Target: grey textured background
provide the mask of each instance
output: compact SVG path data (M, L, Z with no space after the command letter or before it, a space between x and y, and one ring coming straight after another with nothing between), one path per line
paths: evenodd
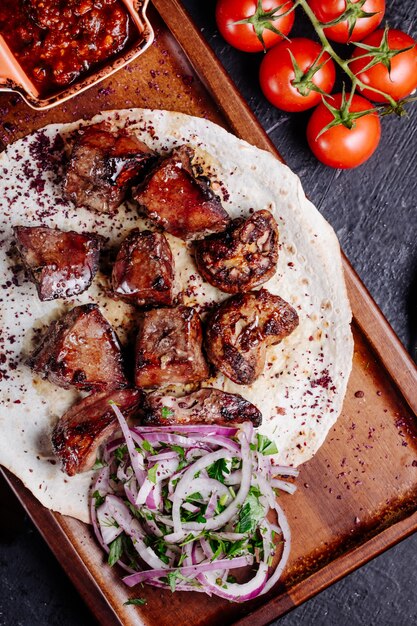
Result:
M327 169L316 161L307 148L304 133L309 114L289 115L275 110L264 100L257 83L257 70L262 55L249 55L233 51L217 34L214 19L214 0L183 0L196 22L290 167L300 176L307 193L336 230L344 250L407 349L416 357L415 345L417 325L417 199L417 158L416 154L417 110L411 108L408 120L384 119L382 140L377 152L367 164L350 172ZM84 626L94 621L50 552L4 484L0 484L0 625L33 626L48 624L66 626ZM416 534L278 621L279 626L339 625L344 626L403 626L417 624L416 566L417 540ZM415 0L388 0L387 17L389 24L417 36L417 8ZM293 30L294 35L308 34L308 28L303 24Z

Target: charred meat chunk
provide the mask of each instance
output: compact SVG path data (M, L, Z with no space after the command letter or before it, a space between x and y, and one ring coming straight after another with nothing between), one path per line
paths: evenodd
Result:
M102 123L81 128L78 132L68 165L64 185L64 191L67 197L78 206L83 206L99 212L113 212L122 202L125 198L129 185L141 178L147 169L156 159L155 153L145 144L124 131L112 132L107 124Z
M68 297L82 293L89 287L97 270L101 243L101 237L93 234L80 234L74 231L65 232L42 226L29 227L17 226L14 230L18 250L29 276L36 286L40 300L44 301Z
M164 395L159 392L155 392L148 394L142 408L143 423L153 425L164 425L211 424L227 425L251 421L255 427L261 426L262 418L261 412L251 403L238 394L227 393L214 388L203 388L197 391L182 397L177 397L169 395Z
M52 432L52 444L56 455L61 459L63 471L70 476L91 469L96 460L98 449L120 426L110 403L115 402L126 418L135 413L144 395L140 390L124 389L110 391L103 391L89 396L79 401L62 416Z
M173 305L174 261L168 241L162 233L158 233L133 229L123 242L117 255L112 274L112 284L114 293L126 300L138 306L155 305Z
M173 150L171 156L161 160L138 187L133 192L133 198L138 202L140 211L153 220L163 229L175 236L185 240L203 237L211 233L223 231L229 220L229 216L222 206L219 199L212 190L206 179L194 177L191 162L194 155L193 149L185 145Z
M185 384L199 382L210 376L207 364L202 353L202 329L200 317L193 308L185 306L179 306L173 309L155 309L145 312L139 328L136 346L136 358L135 383L137 387L150 388L170 383Z
M252 384L262 373L265 363L267 347L278 343L292 332L298 325L299 321L297 313L287 302L278 296L272 294L265 289L236 295L229 298L219 305L211 315L207 324L205 345L208 357L215 367L237 384Z
M52 383L65 388L75 387L81 390L97 390L119 387L126 384L126 379L124 375L119 341L113 329L95 304L87 304L74 308L57 321L53 321L38 347L27 361L30 367Z
M202 240L195 242L195 258L198 270L205 280L222 291L232 294L251 290L267 281L275 272L278 259L278 229L275 219L269 211L262 210L255 213L246 220L239 218L232 220L224 233L214 234Z

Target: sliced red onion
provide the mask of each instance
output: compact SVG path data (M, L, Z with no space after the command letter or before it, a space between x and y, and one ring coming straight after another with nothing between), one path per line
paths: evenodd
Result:
M148 495L146 499L146 505L151 511L155 511L160 510L162 503L162 498L161 485L162 484L158 483L153 486L153 488Z
M105 544L108 545L115 539L123 532L122 528L115 524L115 521L110 510L108 502L106 497L105 502L97 508L96 515L97 513L97 521L100 528L101 536Z
M154 487L154 483L153 483L147 478L145 478L142 485L139 490L136 500L136 505L138 506L145 503L150 493L153 489Z
M270 483L273 488L278 488L281 490L291 494L294 494L297 489L297 487L292 483L291 483L277 479L271 479Z
M151 457L153 462L157 462L162 461L169 459L174 459L178 460L178 453L172 450L173 451L169 451L162 453L154 455Z
M206 562L196 565L189 565L176 568L155 569L142 571L123 578L123 581L127 586L132 587L139 583L141 583L154 578L160 578L165 576L169 573L179 572L182 576L187 577L195 576L203 572L207 572L223 568L234 569L240 568L252 564L253 560L252 554L241 557L237 557L233 559L225 559L214 562Z
M251 485L252 463L252 457L247 437L242 436L242 482L236 496L223 512L209 519L204 523L186 523L182 524L179 515L179 508L182 495L192 480L196 471L213 463L220 458L227 458L227 454L222 451L215 452L207 455L196 461L193 467L187 471L177 485L175 492L177 497L174 503L172 512L175 530L178 532L183 529L186 530L218 530L223 526L235 515L247 496Z
M288 476L298 477L299 473L299 469L287 466L273 465L272 467L274 476L275 475Z
M179 462L178 455L177 458L173 458L167 459L158 463L157 464L158 465L155 478L157 483L161 482L172 475L177 470ZM155 464L152 464L152 468L155 465ZM153 462L153 457L150 457L152 460Z
M200 539L200 544L204 553L206 557L207 558L211 560L213 558L214 554L213 550L211 548L210 544L206 538L202 537Z
M217 489L212 491L212 493L208 502L205 514L205 517L208 518L212 517L214 515L218 500L218 494Z
M278 581L288 560L291 549L291 531L286 517L281 507L276 502L274 507L277 513L278 523L282 531L283 542L283 549L280 560L274 572L265 585L262 594L267 593Z
M226 426L201 424L197 425L189 424L184 425L174 424L157 427L151 426L136 426L131 429L141 435L146 433L184 432L188 435L194 433L200 434L219 435L230 437L235 436L239 429L238 427L232 427Z
M246 533L224 532L210 532L210 537L227 541L236 541L247 538L247 534Z
M185 502L182 504L182 508L188 511L193 513L197 513L201 510L200 507L197 506L189 502Z
M264 560L259 563L258 570L255 576L247 582L242 584L236 583L227 583L227 588L225 589L221 586L217 584L215 576L209 572L200 574L198 577L199 581L213 593L228 600L238 602L242 602L253 599L262 593L265 587L268 576L268 560L270 555L271 535L270 529L263 521L260 526L263 542Z
M131 537L134 546L139 555L150 567L166 569L168 566L158 558L154 551L143 542L145 534L138 521L133 516L126 505L118 498L114 496L108 496L109 507L112 515L116 521L126 534Z
M184 581L178 581L174 590L179 591L186 591L201 592L205 593L210 596L213 595L207 591L200 585L198 583L194 585L188 584ZM155 579L156 580L148 580L147 583L148 584L155 587L164 589L169 590L171 589L168 584L159 580Z
M297 476L297 469L272 465L270 457L250 449L250 444L256 443L252 424L246 423L239 427L218 427L214 425L151 427L129 429L118 408L113 406L125 439L117 439L107 444L103 458L109 464L101 471L94 489L106 500L97 510L92 499L91 514L95 532L104 550L108 552L108 546L122 531L131 537L133 544L141 559L149 569L137 572L120 563L131 575L124 579L130 586L143 581L165 590L171 587L163 580L169 572L179 572L189 580L176 580L176 589L186 591L203 591L209 595L214 594L232 601L242 602L267 592L278 580L287 561L290 548L290 535L288 523L282 510L276 503L274 488L292 493L296 487L278 476ZM244 556L227 559L221 553L215 560L209 540L201 531L209 531L213 540L232 542L244 540L252 541L253 534L235 532L240 508L245 501L251 486L260 488L259 502L266 510L274 509L279 522L273 525L265 519L257 528L263 540L262 557L251 580L243 584L227 582L228 571L253 563L253 556L248 552ZM241 458L241 468L223 475L220 481L209 476L206 468L221 459L225 459L229 468L233 457ZM272 532L282 535L283 547L277 567L268 582L269 560L274 553ZM145 537L163 539L168 563L163 562L145 541ZM130 460L122 463L115 462L114 451L126 442ZM206 521L181 522L181 516L186 510L196 514L202 511ZM132 513L125 503L126 499L140 513L141 523ZM196 502L187 502L187 498L197 491L200 495ZM222 513L216 515L219 498L226 507ZM179 445L185 450L183 455L169 446ZM110 480L110 474L117 472L118 481ZM152 448L144 449L144 440L151 444ZM186 466L178 471L179 461ZM135 449L139 445L144 454Z
M185 458L187 462L191 462L202 456L207 452L211 452L214 450L208 446L200 446L198 447L193 447L188 450L185 454Z
M226 485L232 486L240 484L242 479L242 472L239 470L232 472L228 475L225 476L225 480L224 481Z
M129 454L132 466L138 482L140 483L143 476L142 472L144 468L143 460L143 456L136 450L131 431L128 426L126 421L123 415L120 410L115 403L112 403L111 406L119 422L120 427L124 436Z

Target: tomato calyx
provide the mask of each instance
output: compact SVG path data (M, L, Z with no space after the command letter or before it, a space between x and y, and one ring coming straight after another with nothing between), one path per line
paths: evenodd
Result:
M363 6L367 0L359 0L358 2L354 2L351 0L345 0L346 4L346 8L342 14L336 18L328 22L320 22L321 26L325 28L337 25L342 22L346 21L348 26L348 37L350 38L355 27L356 23L359 18L370 18L377 14L377 12L368 12L363 10Z
M250 24L252 25L256 35L262 45L265 53L266 51L266 46L263 37L263 33L265 29L269 30L286 40L289 41L288 37L279 30L273 23L274 21L287 15L293 11L296 5L291 5L289 9L281 13L280 12L282 8L289 4L288 0L284 0L282 4L268 11L264 11L262 4L262 0L258 0L255 13L249 17L232 23L235 25L244 24Z
M370 60L365 67L361 69L361 72L365 72L374 66L381 63L383 65L387 68L389 75L391 72L391 59L402 53L412 49L414 45L399 49L390 49L388 40L389 28L390 27L386 26L379 46L372 46L359 42L353 42L355 46L366 51L367 53L355 58L358 59L366 58L370 57Z
M330 56L324 61L320 63L320 60L325 50L321 51L308 70L304 72L300 67L289 47L287 50L290 56L295 76L291 83L292 86L297 89L301 96L307 97L313 91L318 92L324 96L329 95L313 82L313 76L330 60Z
M330 111L333 116L333 118L327 125L323 127L318 135L317 134L316 140L328 130L336 126L342 125L350 130L354 128L356 124L356 120L370 114L377 114L376 108L367 109L359 111L351 111L350 108L354 93L354 89L350 94L348 100L346 97L345 88L343 85L342 92L342 98L340 107L334 107L328 102L324 96L322 96L322 101L326 108ZM333 96L327 96L331 98Z

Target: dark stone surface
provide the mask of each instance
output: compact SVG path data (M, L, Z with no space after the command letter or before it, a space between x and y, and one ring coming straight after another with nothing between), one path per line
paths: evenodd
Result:
M417 318L417 223L416 212L417 198L416 152L417 114L411 110L409 120L384 119L382 140L378 151L367 164L351 172L327 169L316 161L307 148L304 135L308 114L296 116L284 114L272 108L264 99L257 84L257 70L262 55L247 55L235 51L225 44L216 31L213 20L215 1L184 0L197 23L289 165L300 177L307 193L323 214L333 225L349 258L406 347L416 356L414 344ZM0 486L0 625L31 626L48 624L66 626L82 626L95 623L58 564L4 484ZM343 626L397 626L417 624L417 602L415 592L415 556L417 549L417 535L405 541L279 620L280 626L338 625ZM415 36L417 32L417 12L415 0L388 0L387 17L391 26L398 27ZM304 34L309 30L303 26L295 28L295 34Z

